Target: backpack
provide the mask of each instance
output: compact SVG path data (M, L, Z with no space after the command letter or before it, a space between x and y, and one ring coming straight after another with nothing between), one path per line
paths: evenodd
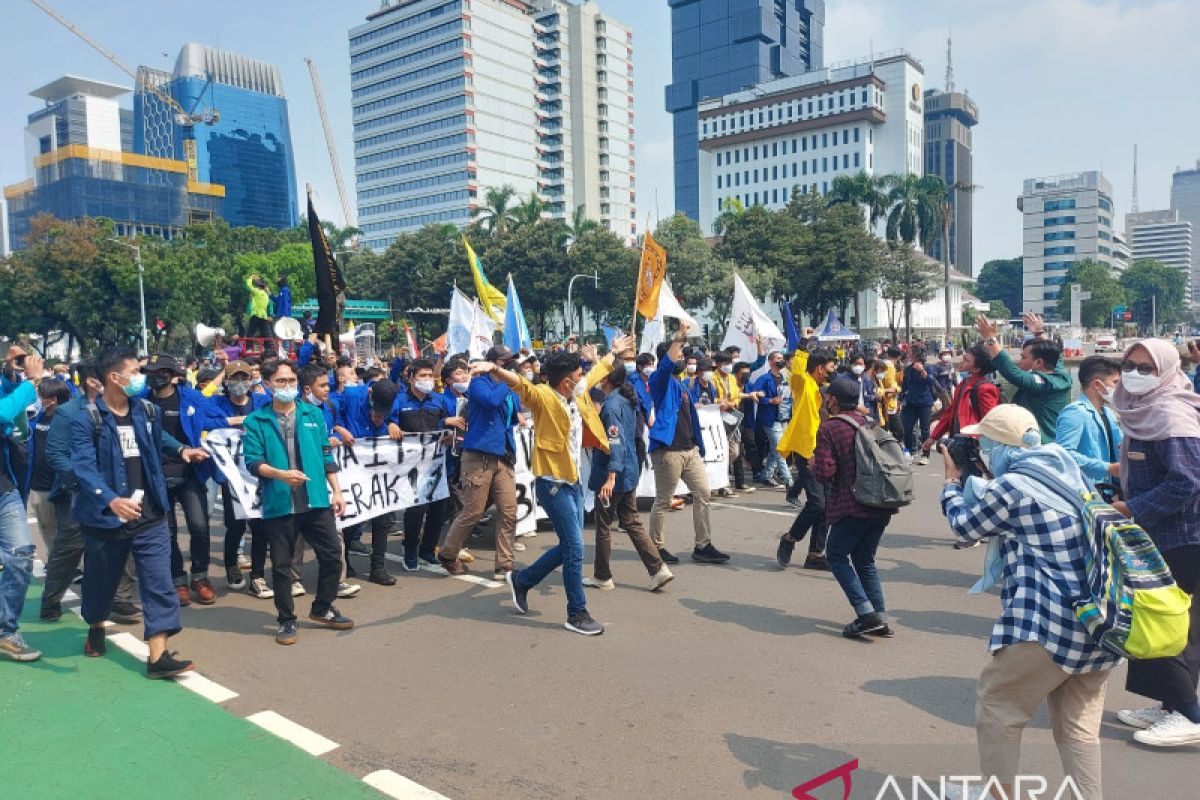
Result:
M94 401L86 404L85 408L91 420L93 429L93 445L98 451L99 447L99 438L101 430L102 420L98 407ZM157 406L152 402L145 398L138 398L138 401L141 405L148 419L152 424L157 422Z
M848 415L838 415L833 418L847 423L855 429L855 459L857 475L852 491L854 498L863 506L888 509L898 509L912 503L914 497L912 469L906 458L900 442L889 430L874 423L862 424Z

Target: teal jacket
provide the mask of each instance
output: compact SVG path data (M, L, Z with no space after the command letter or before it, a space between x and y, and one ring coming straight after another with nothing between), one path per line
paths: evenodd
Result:
M1002 351L993 361L994 367L1004 380L1016 387L1017 391L1012 398L1012 402L1030 411L1037 420L1040 428L1042 444L1055 442L1058 417L1069 403L1072 383L1071 375L1061 361L1052 372L1025 372L1013 363L1007 352Z
M293 513L291 489L285 482L259 477L259 470L263 464L282 470L289 470L288 451L272 406L264 406L244 419L243 454L248 471L259 478L262 498L262 515L264 519L283 517ZM296 403L296 428L299 468L310 477L306 487L309 506L313 509L330 507L329 492L325 475L338 470L329 442L329 435L322 410L318 407L307 403Z

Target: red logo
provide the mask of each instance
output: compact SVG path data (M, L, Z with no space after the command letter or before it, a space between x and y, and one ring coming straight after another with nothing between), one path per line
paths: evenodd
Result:
M851 773L857 769L859 765L858 759L854 759L842 765L796 787L792 791L792 795L795 800L819 800L808 793L840 777L842 781L843 800L849 800L852 787L852 780Z

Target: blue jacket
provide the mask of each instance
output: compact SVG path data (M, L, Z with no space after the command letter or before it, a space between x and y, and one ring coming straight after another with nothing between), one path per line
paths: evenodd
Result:
M514 429L518 422L517 413L520 403L515 393L507 386L488 373L471 379L467 392L467 429L461 448L499 456L516 453Z
M78 415L88 416L86 409L88 402L85 394L79 394L58 408L50 426L46 440L46 459L56 474L49 496L53 500L65 491L75 491L79 484L72 470L70 437L73 419Z
M765 394L757 402L755 423L756 427L764 430L772 427L779 419L781 405L777 405L770 402L771 399L781 396L781 386L787 384L782 375L777 381L772 373L768 371L747 385L744 391L760 391Z
M424 399L418 399L411 391L399 393L393 409L395 420L405 432L422 432L427 429L425 425L432 421L434 416L441 420L456 414L457 408L456 402L445 395L437 392L428 393ZM445 425L439 425L435 430L441 430Z
M1104 424L1100 414L1085 396L1064 407L1059 416L1056 429L1056 442L1069 452L1086 476L1094 482L1116 482L1108 472L1108 465L1119 461L1122 441L1122 434L1117 417L1108 405L1103 405L1103 412L1112 431L1113 447L1110 451Z
M924 379L913 366L909 365L904 369L901 390L901 398L905 406L915 408L933 407L934 399L935 378L928 367Z
M85 409L70 416L70 448L71 468L78 480L79 488L74 505L74 517L82 525L94 528L115 529L123 525L107 506L113 499L131 495L115 419L104 403L103 398L97 398L95 402L100 415L100 429L97 437L91 415ZM163 433L160 414L156 408L152 420L147 418L146 406L137 398L129 402L132 424L140 452L144 490L165 513L169 510L167 491L162 468L162 455L176 452L183 445Z
M234 407L229 397L223 393L207 399L212 411L228 420L228 417L242 416ZM271 397L266 394L251 392L248 396L251 401L251 409L246 415L263 407L271 404Z
M311 363L316 346L314 343L306 339L299 347L297 351L297 363L299 367L304 367Z
M340 424L342 398L340 394L330 393L325 403L319 406L323 414L326 426L330 437L342 438L340 434L334 432L334 427Z
M177 385L176 390L179 394L179 402L180 422L187 447L202 447L202 433L228 427L226 414L217 410L213 403L200 392L188 387ZM202 482L216 478L217 470L211 458L193 466L195 476ZM148 388L141 396L145 399L155 402L153 394ZM270 403L270 396L251 392L252 397L266 398L266 402Z
M346 428L354 437L376 437L388 435L387 427L389 422L397 422L396 411L401 397L398 395L390 413L381 424L375 425L371 418L371 410L368 396L369 386L352 386L340 394L340 418L337 424Z
M397 357L392 360L389 371L389 379L398 384L402 384L405 370L408 362L403 358Z
M36 389L31 381L24 381L12 387L6 380L4 387L0 389L0 463L0 468L5 470L13 484L18 487L22 485L12 465L8 436L19 416L25 414L27 408L37 400Z
M634 388L639 400L644 418L648 424L652 417L653 403L650 392L648 379L644 375L639 374L635 376L631 376L630 381Z
M682 397L686 391L681 381L674 376L677 366L665 352L649 381L651 397L653 401L654 421L649 434L651 452L661 448L669 447L673 441ZM698 415L694 404L688 403L692 419L693 436L702 457L705 452Z
M292 317L293 307L290 287L285 285L280 288L279 293L274 297L275 317Z
M593 460L588 486L594 493L605 483L610 473L616 473L614 492L625 493L636 489L640 474L636 445L637 429L637 415L635 409L626 398L614 391L608 395L600 409L600 417L608 438L609 452L605 453L599 448L593 450Z

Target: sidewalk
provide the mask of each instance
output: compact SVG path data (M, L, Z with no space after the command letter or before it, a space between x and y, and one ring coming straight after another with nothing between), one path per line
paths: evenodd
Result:
M37 620L41 587L35 581L26 603L21 630L30 644L44 651L42 659L29 664L0 660L0 761L6 793L32 800L68 797L93 798L190 798L214 794L242 798L380 798L369 786L171 681L147 680L143 664L110 643L105 658L86 658L82 652L86 626L75 614L67 612L59 623L47 624ZM140 637L141 625L122 628Z

